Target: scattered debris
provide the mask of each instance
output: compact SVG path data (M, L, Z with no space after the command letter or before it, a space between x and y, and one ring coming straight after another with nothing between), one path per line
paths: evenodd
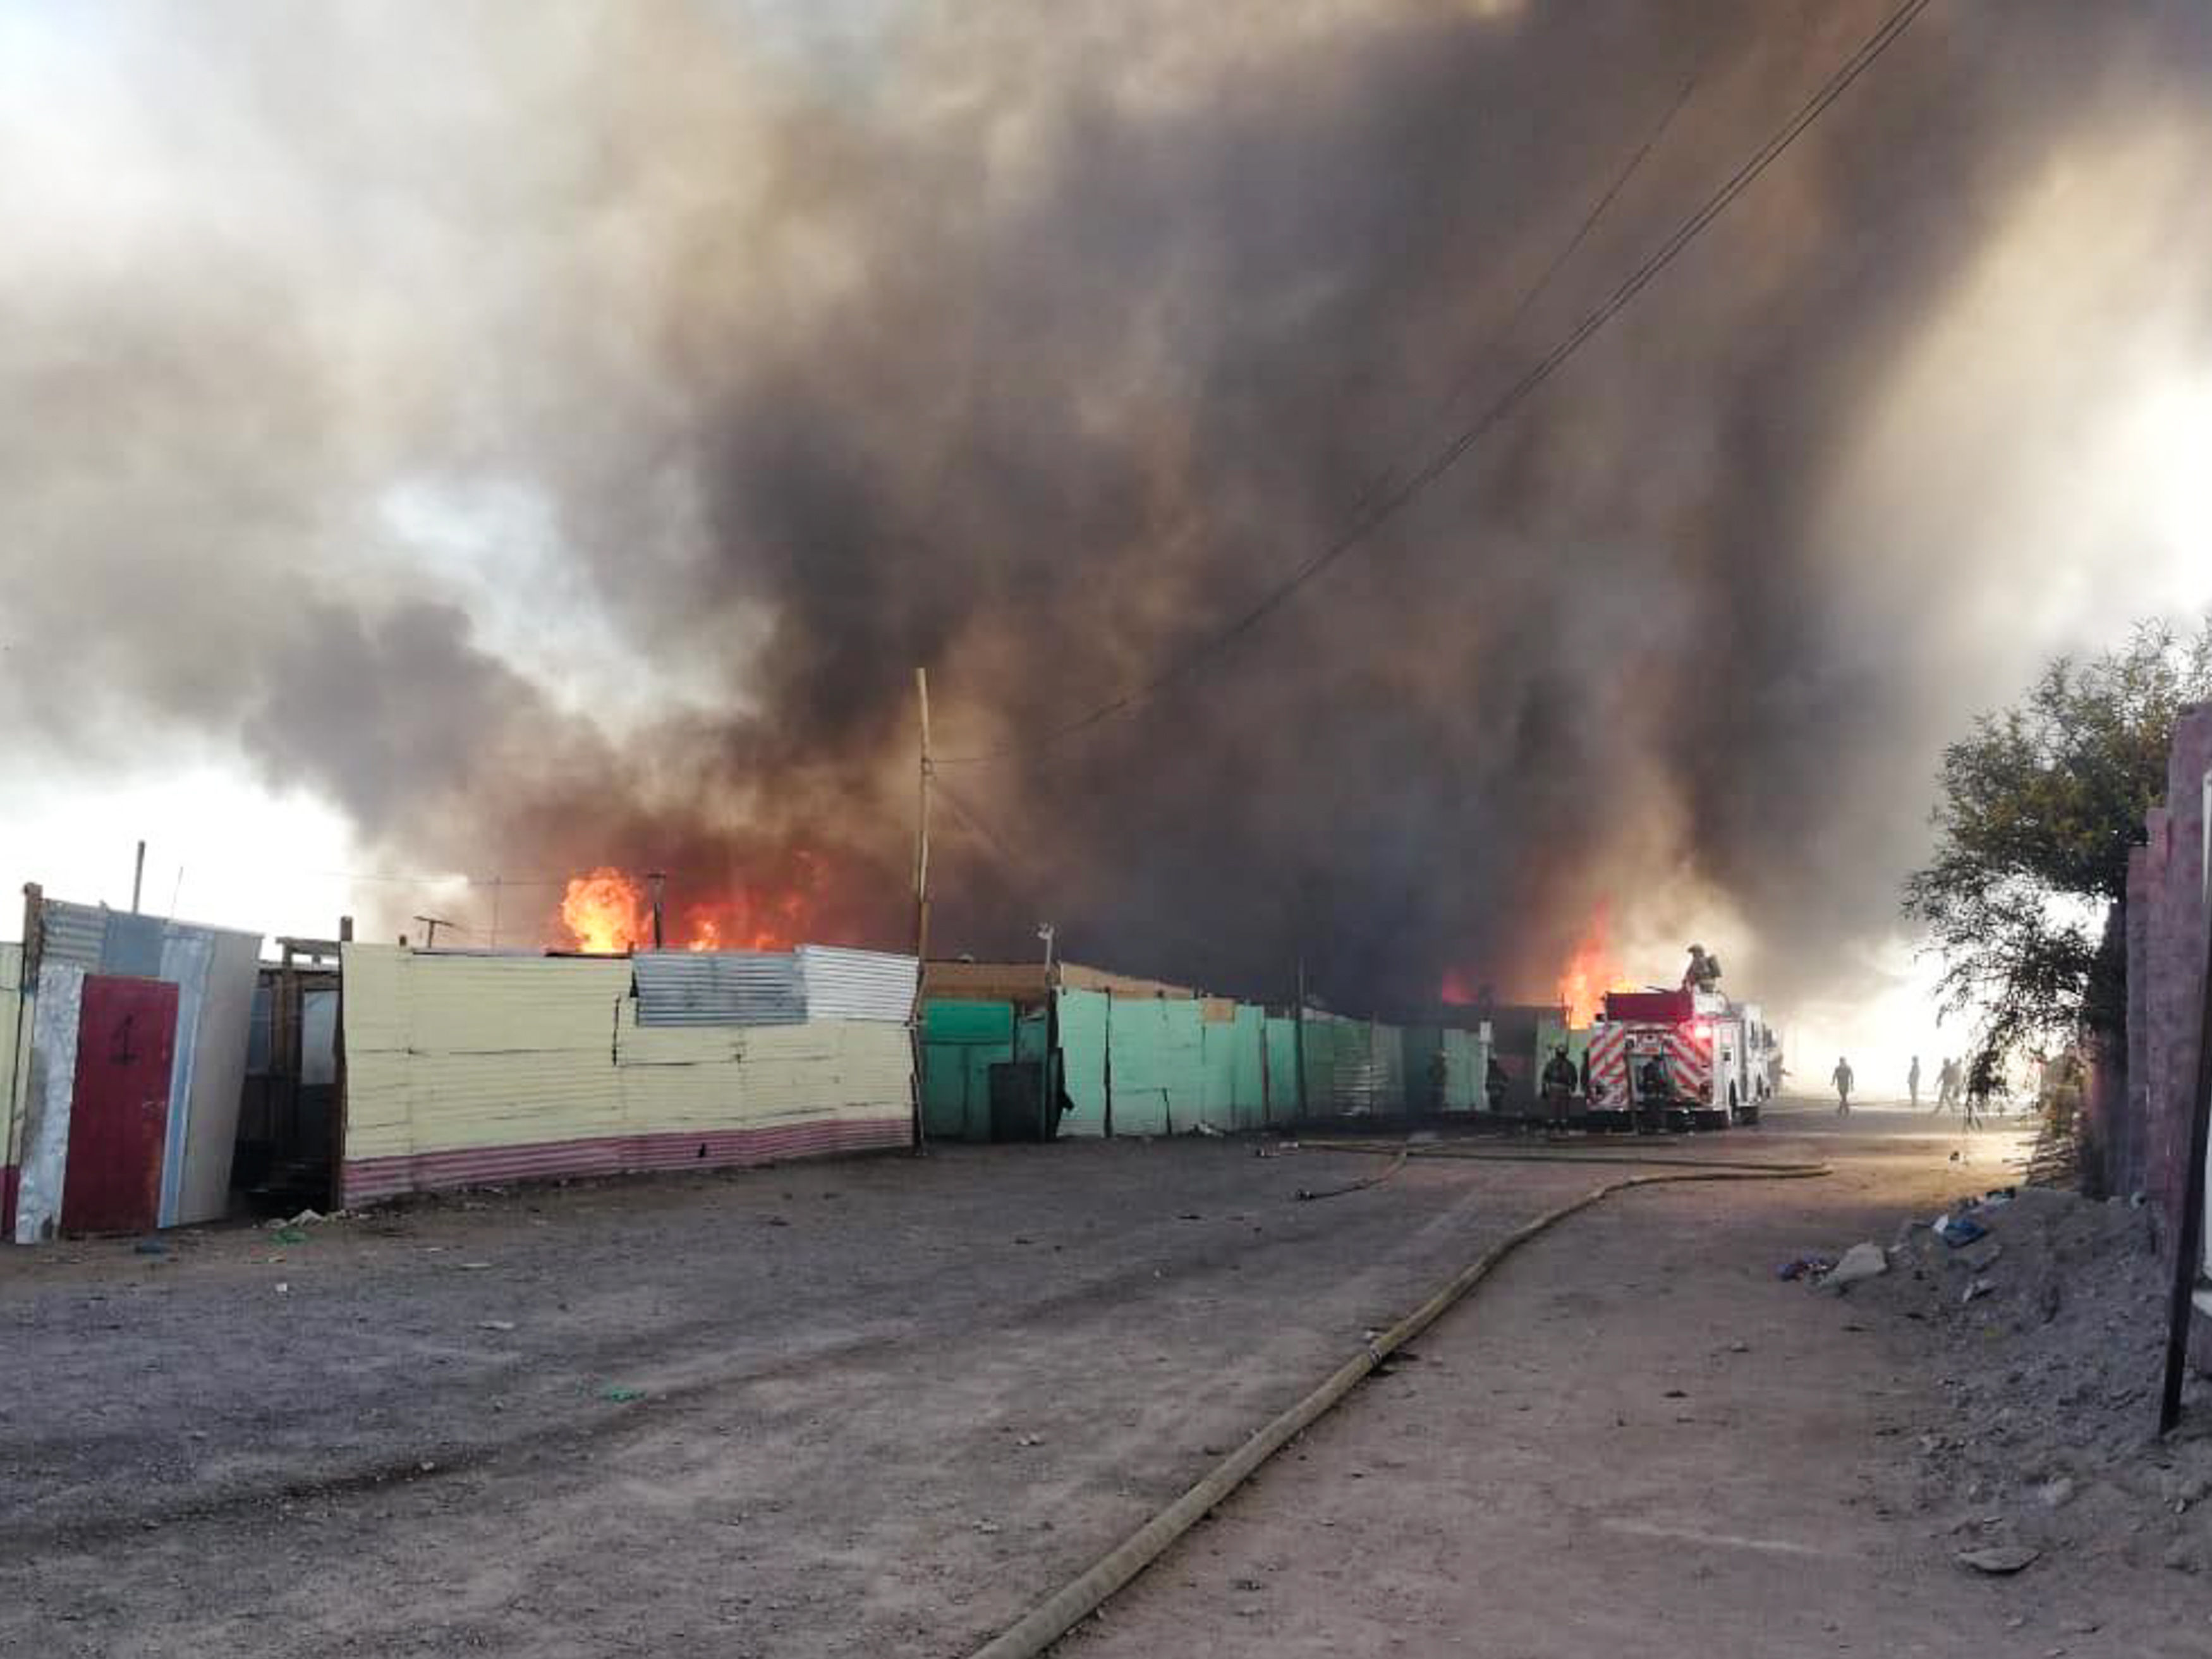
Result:
M1965 1214L1947 1212L1933 1224L1932 1231L1948 1245L1954 1249L1975 1243L1987 1236L1988 1229L1972 1217Z
M1941 1229L1919 1231L1892 1256L1890 1274L1855 1291L1855 1309L1890 1314L1928 1341L1939 1382L1917 1422L1917 1504L1927 1516L1960 1521L1960 1547L2002 1546L2067 1559L2112 1555L2128 1566L2158 1568L2169 1550L2189 1564L2172 1571L2212 1571L2212 1505L2197 1506L2212 1490L2212 1396L2203 1376L2191 1380L2183 1432L2161 1438L2154 1433L2156 1395L2170 1284L2157 1253L2155 1212L2024 1184L2001 1204L1968 1200L1953 1206ZM1972 1246L1936 1237L1979 1231Z
M289 1246L307 1243L307 1234L298 1227L288 1224L278 1229L271 1234L272 1242Z
M288 1295L290 1288L288 1281L277 1281L274 1286L275 1293L281 1295Z
M2028 1546L2014 1545L1991 1547L1961 1553L1956 1557L1960 1564L1978 1572L1992 1576L2008 1576L2018 1573L2040 1558L2041 1551Z
M631 1403L645 1397L645 1390L640 1388L617 1384L609 1384L599 1389L599 1399L611 1403Z
M1790 1281L1808 1276L1817 1279L1832 1271L1837 1264L1835 1258L1818 1254L1808 1253L1794 1258L1780 1265L1776 1271L1778 1279Z
M169 1255L169 1247L158 1239L147 1238L137 1241L133 1246L134 1254L152 1257L162 1257Z
M489 1331L500 1332L513 1332L516 1328L515 1322L498 1319L489 1319L479 1322L478 1328Z
M1839 1293L1855 1284L1880 1276L1889 1270L1887 1255L1881 1247L1869 1242L1863 1242L1851 1247L1821 1281L1824 1287Z

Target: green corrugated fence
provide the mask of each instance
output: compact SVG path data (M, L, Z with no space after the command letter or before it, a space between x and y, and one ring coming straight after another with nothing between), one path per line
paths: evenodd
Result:
M931 1000L924 1004L922 1093L925 1133L934 1139L988 1141L991 1137L989 1067L1014 1059L1015 1020L1011 1003Z

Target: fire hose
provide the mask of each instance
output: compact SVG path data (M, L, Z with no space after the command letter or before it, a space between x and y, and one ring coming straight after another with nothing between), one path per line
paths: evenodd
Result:
M1263 1426L1189 1488L1083 1572L1043 1600L1012 1626L976 1650L972 1659L1035 1659L1136 1577L1237 1489L1274 1454L1347 1397L1360 1382L1476 1288L1502 1261L1537 1236L1615 1193L1644 1186L1684 1182L1817 1178L1832 1173L1827 1164L1762 1164L1716 1163L1616 1177L1538 1217L1494 1243L1392 1327L1375 1336L1309 1393ZM1411 1156L1459 1157L1474 1161L1596 1161L1574 1154L1455 1152L1407 1146L1393 1148L1370 1143L1304 1143L1332 1150L1399 1153L1388 1177ZM1637 1159L1613 1153L1606 1160L1687 1165L1690 1160Z

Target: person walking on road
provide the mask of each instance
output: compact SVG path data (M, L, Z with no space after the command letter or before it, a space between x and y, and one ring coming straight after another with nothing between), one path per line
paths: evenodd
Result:
M1938 1074L1938 1094L1933 1111L1936 1114L1956 1109L1961 1078L1960 1069L1955 1059L1947 1056L1942 1060Z
M1922 1072L1918 1057L1916 1054L1911 1058L1907 1078L1909 1098L1911 1106L1914 1110L1917 1109Z
M1850 1111L1850 1096L1855 1083L1855 1076L1846 1057L1840 1057L1832 1074L1832 1082L1838 1096L1838 1116L1848 1117Z

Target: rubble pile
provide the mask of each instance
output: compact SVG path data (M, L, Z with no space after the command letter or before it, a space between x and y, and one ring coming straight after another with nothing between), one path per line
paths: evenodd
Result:
M1964 1199L1943 1215L1905 1222L1887 1254L1888 1272L1851 1287L1853 1301L1924 1325L1941 1346L1943 1407L1917 1441L1922 1507L1947 1520L1961 1558L2003 1550L2117 1555L2129 1564L2212 1573L2212 1383L2193 1378L2183 1427L2163 1441L2154 1432L2164 1358L2169 1279L2157 1256L2153 1211L2124 1200L2099 1204L2054 1189L2023 1187Z

